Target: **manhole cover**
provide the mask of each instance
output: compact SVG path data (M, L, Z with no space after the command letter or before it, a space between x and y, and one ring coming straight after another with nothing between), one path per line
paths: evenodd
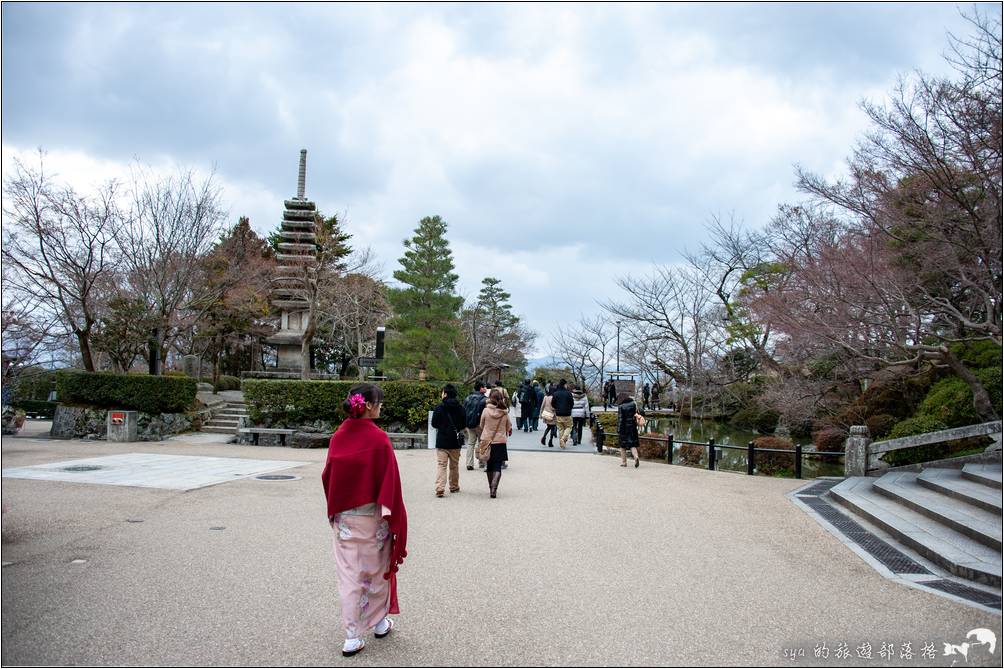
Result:
M62 471L71 472L87 472L100 470L104 468L104 467L96 465L80 465L78 466L73 466L65 467L61 468Z
M258 480L271 481L284 481L297 480L300 478L292 475L270 474L266 474L253 477Z

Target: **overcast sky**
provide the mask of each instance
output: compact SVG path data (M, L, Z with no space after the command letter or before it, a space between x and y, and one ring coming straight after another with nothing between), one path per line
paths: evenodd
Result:
M836 176L866 123L858 102L883 99L899 75L915 69L942 74L947 31L967 33L954 4L774 4L562 5L99 4L2 4L2 145L5 171L12 156L47 150L47 167L80 188L127 173L131 160L162 168L215 169L233 223L243 214L262 235L278 226L284 198L295 195L299 149L308 148L307 196L326 212L345 212L355 245L374 247L389 279L419 218L437 214L446 219L463 295L475 296L483 276L495 275L512 294L513 306L542 337L530 357L545 354L552 332L598 310L597 301L618 295L612 280L627 273L646 273L653 263L678 261L683 250L699 246L711 215L736 216L753 228L765 224L779 203L795 200L793 164Z

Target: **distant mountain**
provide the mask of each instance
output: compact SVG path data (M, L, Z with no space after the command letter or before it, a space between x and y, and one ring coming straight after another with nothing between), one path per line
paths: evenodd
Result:
M548 356L539 358L528 359L527 364L528 371L532 371L541 367L549 367L562 366L552 358Z

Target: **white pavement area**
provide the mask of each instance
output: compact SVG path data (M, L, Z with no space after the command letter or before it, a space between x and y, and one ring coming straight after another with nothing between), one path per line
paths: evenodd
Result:
M177 490L191 490L226 482L299 466L302 462L271 460L170 455L149 453L128 453L117 455L73 460L2 470L2 478L13 478Z

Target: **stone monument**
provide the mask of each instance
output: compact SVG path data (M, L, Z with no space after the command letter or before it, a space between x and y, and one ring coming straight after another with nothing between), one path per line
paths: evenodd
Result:
M302 349L303 336L308 324L309 310L307 287L307 278L312 267L316 262L316 252L315 203L305 198L306 152L304 148L300 153L299 167L296 197L285 200L280 235L282 240L278 245L276 276L273 280L271 303L280 310L279 331L265 341L277 347L277 371L299 376L304 364Z

